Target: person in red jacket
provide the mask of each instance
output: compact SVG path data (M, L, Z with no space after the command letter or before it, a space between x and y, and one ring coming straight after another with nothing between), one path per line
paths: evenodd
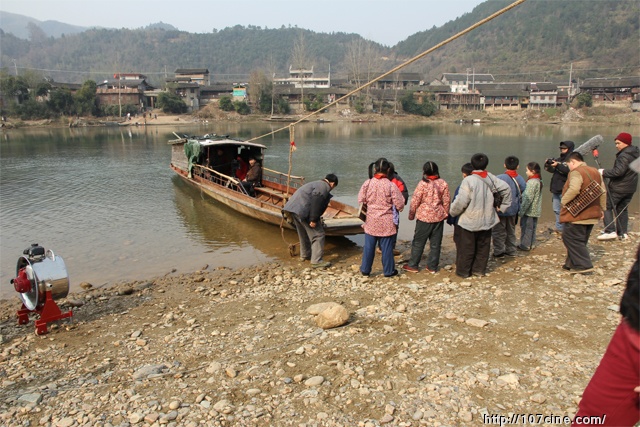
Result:
M601 360L599 365L585 389L579 405L579 410L574 418L572 426L595 425L592 416L600 417L598 425L603 426L634 426L640 419L640 269L639 264L640 250L639 246L635 262L628 276L627 284L620 303L620 312L622 317Z

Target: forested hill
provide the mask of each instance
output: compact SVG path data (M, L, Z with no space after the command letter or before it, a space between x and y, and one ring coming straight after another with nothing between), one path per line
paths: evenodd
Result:
M0 33L0 60L6 72L15 71L40 73L62 82L81 82L87 79L100 81L116 73L144 73L153 84L158 85L177 68L209 68L214 81L241 81L257 70L284 75L294 60L294 54L308 58L306 63L320 73L331 71L332 78L344 78L350 73L380 73L433 46L511 3L507 0L487 0L469 13L440 27L415 34L391 48L367 41L356 34L336 33L318 33L294 27L271 29L237 26L206 34L195 34L152 25L144 29L133 30L91 29L83 32L54 38L32 26L30 40L20 39L7 32ZM640 71L640 50L638 46L640 31L640 3L636 0L529 0L523 4L415 63L405 70L423 73L427 81L436 78L443 72L464 72L468 69L480 73L491 73L499 80L557 80L567 78L571 65L577 78L638 75ZM422 10L414 13L428 13L429 3L425 2Z
M553 80L559 73L567 71L573 62L574 69L581 70L580 78L616 75L638 75L640 71L640 2L636 0L565 0L558 1L529 0L429 56L423 64L425 73L430 69L463 72L469 67L474 67L477 72L487 72L504 76L530 75ZM414 34L394 47L394 53L400 56L412 56L429 48L512 3L507 0L491 0L478 5L473 11L440 27ZM533 73L544 69L547 73Z

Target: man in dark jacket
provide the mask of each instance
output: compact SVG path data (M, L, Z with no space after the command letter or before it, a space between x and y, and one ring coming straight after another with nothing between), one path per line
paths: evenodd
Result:
M284 213L289 215L292 219L298 234L300 243L300 257L302 261L310 259L313 268L328 268L332 263L323 261L325 233L321 218L329 203L332 196L329 192L338 185L338 177L333 174L327 174L323 180L315 181L303 185L294 193L284 206Z
M568 156L573 152L575 145L573 141L561 141L559 147L561 152L560 156L554 159L547 159L544 166L545 170L553 174L550 184L550 190L552 194L552 204L556 219L555 228L556 226L556 232L561 233L563 229L563 225L560 221L560 216L562 192L569 170L567 163Z
M637 188L638 180L638 175L630 169L629 164L640 156L640 151L638 147L632 145L632 136L628 133L621 133L614 139L618 152L612 169L598 169L604 179L608 179L608 191L607 204L604 219L605 228L601 235L598 236L598 240L628 239L628 206Z

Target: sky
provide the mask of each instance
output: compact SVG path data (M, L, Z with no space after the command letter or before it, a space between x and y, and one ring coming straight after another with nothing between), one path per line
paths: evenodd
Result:
M356 33L367 39L388 46L392 46L418 32L440 26L464 14L472 11L474 7L487 0L313 0L155 0L113 0L109 1L85 0L0 0L0 10L30 17L41 21L52 20L84 27L128 28L133 29L160 22L170 24L180 30L192 33L207 33L215 29L219 30L237 25L247 26L252 25L264 28L297 27L325 33L337 32Z

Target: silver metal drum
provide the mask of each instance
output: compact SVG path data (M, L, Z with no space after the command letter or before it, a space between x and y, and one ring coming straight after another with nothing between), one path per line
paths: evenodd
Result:
M50 289L54 300L67 297L69 289L69 279L66 267L63 259L59 256L55 256L52 251L47 250L42 260L31 262L28 257L24 256L20 257L17 263L16 272L16 276L23 267L31 284L31 291L19 294L22 301L25 307L32 311L40 308L44 305L46 297L46 292Z

